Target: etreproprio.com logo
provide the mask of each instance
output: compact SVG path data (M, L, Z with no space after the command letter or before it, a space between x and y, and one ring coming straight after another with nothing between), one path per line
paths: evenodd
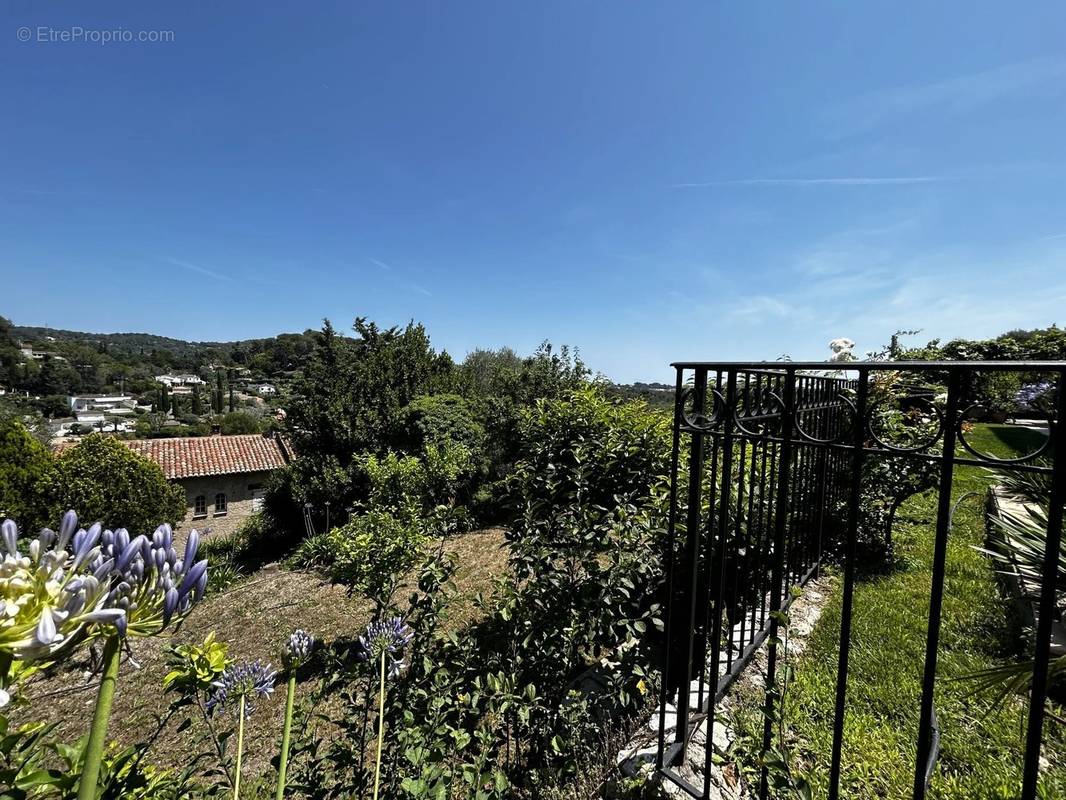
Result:
M91 28L80 26L59 27L43 25L37 26L22 26L17 29L16 37L19 42L48 43L80 43L104 45L109 44L144 43L168 43L174 41L174 30L134 30L123 28Z

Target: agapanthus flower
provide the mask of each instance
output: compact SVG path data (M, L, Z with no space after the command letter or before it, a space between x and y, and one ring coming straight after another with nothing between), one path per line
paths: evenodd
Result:
M101 526L96 523L88 529L77 529L77 515L69 510L63 517L58 534L45 527L29 545L25 555L18 550L18 527L10 518L0 525L0 649L19 661L25 662L56 657L64 648L72 647L104 626L119 626L125 613L107 604L109 583L106 569L94 569L93 565L107 566L98 561Z
M273 692L276 672L269 663L257 659L253 661L246 661L227 667L218 680L212 684L214 690L207 704L208 709L224 708L229 703L238 704L241 698L245 698L244 711L245 717L250 716L255 707L252 699L259 697L267 697Z
M365 660L376 661L386 655L389 677L396 677L406 666L403 657L403 651L413 638L413 633L399 616L372 622L358 640L360 647L360 657Z
M207 583L207 560L195 561L200 535L194 528L190 532L181 558L174 547L173 532L169 525L163 524L154 531L151 537L141 535L131 538L126 528L101 533L99 551L92 563L93 571L106 574L110 580L106 606L126 612L117 625L121 635L155 635L167 627L174 618L183 617L204 594Z
M1044 381L1038 383L1024 385L1016 394L1016 402L1024 407L1033 407L1038 401L1046 399L1046 395L1053 390L1053 386L1050 382Z
M290 669L298 668L308 660L316 644L315 638L302 629L298 629L291 634L283 649L283 659L286 667Z
M18 527L8 519L0 527L0 648L22 662L52 658L92 636L113 632L149 635L160 632L174 617L184 615L206 590L207 560L195 562L200 534L191 530L182 558L178 559L169 525L160 526L150 538L141 536L131 539L126 529L104 530L99 523L79 530L76 512L68 511L63 517L58 534L46 528L27 546L25 555L18 550Z

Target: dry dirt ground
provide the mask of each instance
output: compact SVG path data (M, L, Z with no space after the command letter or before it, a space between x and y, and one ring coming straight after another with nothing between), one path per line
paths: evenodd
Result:
M124 747L147 739L158 729L157 717L165 713L171 698L162 691L167 649L171 644L200 643L210 631L229 645L229 656L238 660L260 658L280 667L280 648L291 632L301 627L327 643L337 638L357 636L370 619L372 604L358 597L349 597L343 587L333 585L316 573L270 565L222 593L207 596L172 635L132 641L132 654L139 667L123 659L109 730L109 738ZM31 681L21 693L28 702L17 721L60 722L59 735L70 743L87 732L95 700L97 679L89 673L89 661L88 656L62 670ZM443 546L457 557L456 583L461 595L449 618L449 624L458 627L470 620L473 597L479 592L490 596L496 579L507 568L503 530L491 529L449 537ZM274 695L259 703L245 730L246 779L266 772L279 744L285 698L284 676L280 676ZM152 748L149 760L161 766L184 766L199 754L213 748L201 719L182 733L176 730L179 716L166 724ZM312 674L297 685L297 694L307 696L318 682ZM233 718L227 717L218 724L230 724Z

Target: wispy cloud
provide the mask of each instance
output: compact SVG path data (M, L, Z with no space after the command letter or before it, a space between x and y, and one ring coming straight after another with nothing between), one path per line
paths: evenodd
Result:
M203 275L219 280L228 281L233 281L232 277L200 265L179 259L167 257L161 257L160 260L166 263Z
M402 270L396 269L391 265L379 259L368 257L368 260L373 264L386 272L392 273L397 277L393 279L393 283L400 283L405 284L409 290L425 296L432 296L432 292L424 287L414 282L407 280Z
M743 318L748 317L788 317L797 315L799 310L777 298L765 295L757 295L741 298L729 311L730 316Z
M939 183L956 180L956 178L941 176L872 177L853 176L847 177L781 178L756 178L683 183L674 184L671 188L699 188L741 186L872 186L926 184Z
M1059 86L1066 75L1066 59L1045 57L1002 65L986 70L925 83L888 88L861 95L832 110L827 116L828 127L834 135L844 137L875 127L893 118L918 112L965 113L1021 92L1046 85Z

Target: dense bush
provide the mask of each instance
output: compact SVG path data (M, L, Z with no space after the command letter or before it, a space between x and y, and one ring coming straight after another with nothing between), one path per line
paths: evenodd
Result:
M221 433L226 435L259 433L262 429L260 417L245 411L232 411L222 416L220 423Z
M419 572L418 589L406 605L380 613L404 618L415 634L405 661L408 668L391 681L385 708L386 743L382 789L387 797L497 799L547 796L552 787L572 782L605 732L645 707L655 689L651 676L653 633L661 624L657 602L662 575L662 517L654 503L644 510L621 505L607 515L569 505L544 516L531 512L518 522L509 543L511 568L494 601L481 605L482 621L461 631L446 631L441 624L452 596L449 586L456 564L439 551L429 556ZM333 720L340 734L305 741L301 788L313 797L342 797L367 795L372 775L365 745L376 698L368 689L368 668L341 649L320 694L341 701L342 713Z
M48 522L46 491L54 465L51 454L45 446L32 437L20 421L14 416L0 419L0 519L11 518L19 520L27 531L37 531Z
M398 583L418 561L427 538L422 526L416 522L399 518L387 511L375 510L357 516L344 525L306 539L293 556L293 562L300 566L324 568L334 580L382 605L386 604Z
M390 511L406 519L416 519L426 516L437 506L449 503L465 480L474 470L469 448L462 444L442 442L426 444L423 456L403 456L391 451L380 457L374 454L365 454L357 461L357 469L366 483L366 496L365 507Z
M455 443L464 445L476 461L480 458L484 445L485 429L475 416L475 412L468 400L457 393L419 396L401 410L397 430L393 438L397 446L411 454L421 454L429 444Z
M106 527L125 525L134 532L150 531L163 522L175 524L185 517L186 499L182 488L167 482L159 466L152 461L134 452L117 440L98 434L92 434L82 439L76 446L60 454L49 482L48 492L53 505L51 516L58 516L64 509L77 508L85 519L100 521Z
M671 448L670 420L641 402L620 402L607 399L599 388L589 387L574 391L557 400L542 400L522 417L521 427L522 457L509 482L514 501L521 506L550 508L573 503L607 508L627 503L642 503L650 496L652 488L668 471Z
M121 522L137 533L152 530L161 522L176 523L184 517L186 508L184 490L167 482L158 465L132 451L116 439L98 434L87 435L75 446L55 457L27 431L17 418L0 419L0 516L19 520L24 533L33 533L71 507L82 509L85 518L113 527Z

